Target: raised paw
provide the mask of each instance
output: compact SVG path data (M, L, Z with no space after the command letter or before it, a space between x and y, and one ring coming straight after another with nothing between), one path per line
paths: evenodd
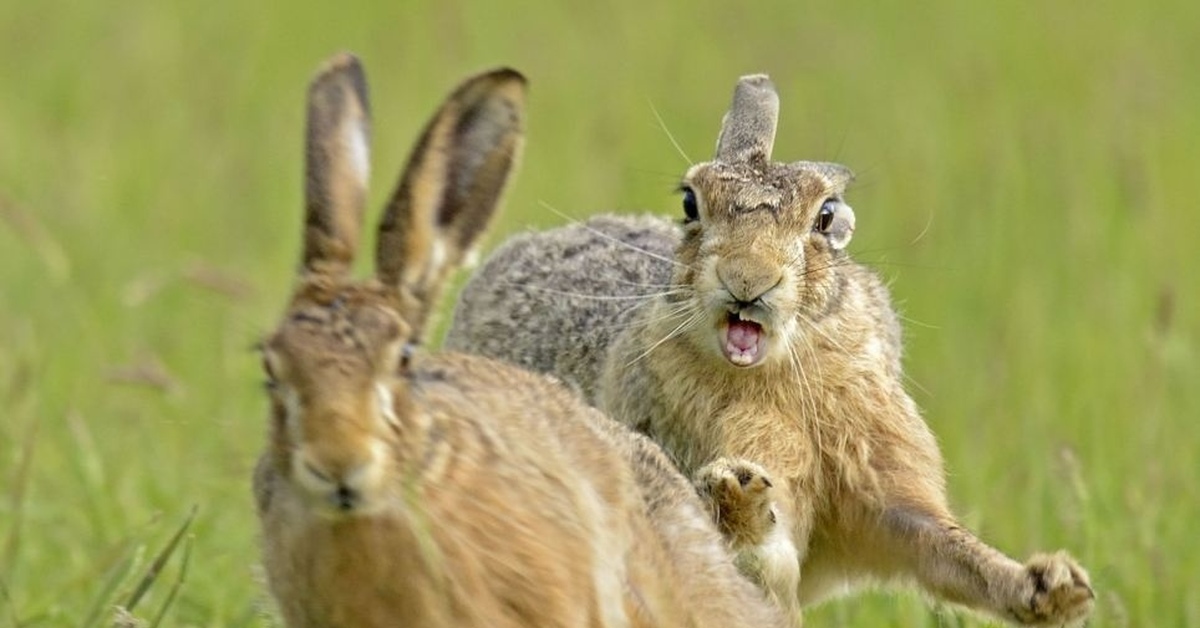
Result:
M713 518L722 534L734 549L761 544L775 526L777 517L774 511L771 496L772 483L766 471L756 463L736 458L719 458L698 470L693 480L698 492L705 501Z
M1093 609L1095 596L1086 571L1065 552L1060 551L1053 554L1039 554L1032 557L1024 567L1032 581L1033 591L1026 607L1015 610L1018 621L1028 625L1061 625L1080 621L1088 617Z

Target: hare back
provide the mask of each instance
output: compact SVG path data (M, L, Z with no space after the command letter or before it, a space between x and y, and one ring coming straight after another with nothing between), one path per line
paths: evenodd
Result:
M771 625L773 611L738 573L690 487L649 440L634 436L546 377L482 358L453 355L420 357L409 376L415 421L400 430L391 446L396 457L389 506L376 514L336 518L313 514L266 457L256 479L262 496L265 564L278 599L297 601L295 607L281 609L290 626L384 626L403 618L413 626L550 626L739 625L744 614ZM706 623L696 608L723 618L723 623Z
M553 474L574 478L578 492L587 496L582 509L572 510L569 503L552 516L554 521L568 521L580 511L599 526L585 529L593 540L595 583L610 586L609 572L623 576L621 591L596 589L602 607L624 597L629 623L635 626L784 626L784 620L755 587L737 572L733 559L689 481L684 478L656 444L597 411L553 378L477 356L448 354L420 369L426 380L414 390L432 406L447 404L450 414L464 411L458 404L468 404L482 424L498 423L495 441L499 458L484 471L509 477L502 484L511 488L529 481L528 476L542 462L541 476L549 478L550 491L572 490L570 486L554 480ZM521 505L545 518L542 505L564 499L536 492L535 499ZM506 456L516 457L519 451L526 457L520 465L503 465Z
M578 387L594 404L605 353L615 337L631 325L639 313L649 309L652 299L670 290L674 255L681 237L676 224L655 216L605 216L553 230L517 235L496 251L466 285L457 305L445 343L448 348L502 359L539 372L552 373Z

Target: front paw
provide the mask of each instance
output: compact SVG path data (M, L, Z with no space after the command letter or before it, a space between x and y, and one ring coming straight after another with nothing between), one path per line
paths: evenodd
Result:
M1081 621L1089 616L1093 610L1095 596L1086 571L1065 552L1060 551L1053 554L1039 554L1032 557L1025 565L1025 572L1031 580L1033 590L1026 606L1015 610L1014 614L1021 623L1029 625L1058 625Z
M772 483L766 471L760 466L749 461L735 458L720 458L697 471L693 480L698 492L705 501L714 520L722 534L734 550L761 544L777 523L771 497Z

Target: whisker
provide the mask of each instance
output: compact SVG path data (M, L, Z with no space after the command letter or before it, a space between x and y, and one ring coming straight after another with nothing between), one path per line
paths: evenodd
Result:
M663 312L661 312L656 316L649 316L635 321L631 321L630 329L637 325L643 328L648 328L656 324L675 319L685 314L694 307L691 303L685 301L676 304L672 307Z
M880 258L878 259L860 259L858 263L873 268L878 268L883 267L909 269L932 270L945 271L948 267L931 264L923 264L907 262L897 262Z
M930 210L927 221L918 235L909 242L910 246L914 245L924 238L926 234L930 231L934 218L934 211Z
M914 378L905 372L903 375L904 380L926 395L930 395L930 391L922 385Z
M693 270L690 266L673 259L660 255L648 251L591 227L585 223L577 220L570 216L561 212L543 201L539 201L540 205L565 219L572 221L592 233L619 245L643 254L651 258L666 262L684 269Z
M925 329L938 330L943 329L939 326L931 323L927 323L914 318L897 313L897 317L903 321Z
M621 285L648 288L684 288L673 282L669 283L647 283L624 280L617 278L610 278L609 280Z
M689 306L682 304L671 311L659 316L639 318L627 319L631 312L648 304L654 303L654 300L647 300L629 307L621 311L619 315L623 320L609 324L602 324L594 326L599 329L633 329L637 327L647 327L660 322L674 319L687 310Z
M804 331L829 343L834 346L837 350L845 354L850 354L850 351L844 346L840 342L835 336L822 329L816 322L809 319L802 315L795 317L804 327Z
M794 345L789 346L789 353L795 369L798 378L805 391L805 400L810 420L815 421L820 421L816 405L816 399L805 368L803 358L798 354L798 349L805 349L809 354L810 359L816 368L817 362L809 342L804 342L799 347ZM801 320L800 324L803 326L808 325L805 321Z
M687 330L688 326L694 324L702 319L702 311L697 309L692 312L691 316L658 341L653 344L642 353L626 364L626 367L630 367L647 356L661 345Z
M806 388L810 395L811 401L808 406L810 410L815 428L813 433L818 459L824 458L823 443L823 429L839 427L829 422L826 416L821 413L816 397L812 395L811 384L807 383L807 373L801 370L801 377L806 379ZM816 355L815 347L810 343L806 342L801 346L808 354L813 367L816 371L817 381L823 381L824 377L821 371L822 366ZM800 319L800 324L805 326L816 335L821 335L821 332L813 322Z
M645 300L679 294L679 289L635 295L614 295L578 293L512 282L501 282L503 285L563 296L601 301L620 301Z
M685 152L667 127L663 119L654 105L652 100L647 97L647 102L659 125L659 126L678 153L687 163L690 168L694 163Z

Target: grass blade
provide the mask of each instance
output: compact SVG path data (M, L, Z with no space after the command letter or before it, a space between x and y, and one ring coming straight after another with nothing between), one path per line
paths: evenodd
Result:
M178 574L161 608L150 625L150 628L157 628L165 616L175 599L178 593L186 579L190 558L191 551L193 546L194 536L188 536L185 542Z
M19 627L21 623L18 618L15 603L3 578L0 578L0 600L8 610L8 614L11 624L14 628Z
M30 479L33 455L38 435L38 424L34 421L29 428L21 448L20 457L13 480L10 486L10 511L12 515L10 519L11 523L5 543L3 556L0 560L0 573L10 574L16 561L16 555L20 546L23 513L26 491Z
M101 618L105 616L105 612L110 606L114 593L121 583L130 572L135 561L138 545L131 540L125 542L124 546L120 551L119 557L108 571L104 579L104 583L93 601L90 609L81 625L87 628L97 625Z
M136 606L155 581L168 560L180 544L196 515L198 507L193 505L189 514L183 523L172 537L168 543L159 553L151 563L141 581L123 606L128 611L132 613Z

